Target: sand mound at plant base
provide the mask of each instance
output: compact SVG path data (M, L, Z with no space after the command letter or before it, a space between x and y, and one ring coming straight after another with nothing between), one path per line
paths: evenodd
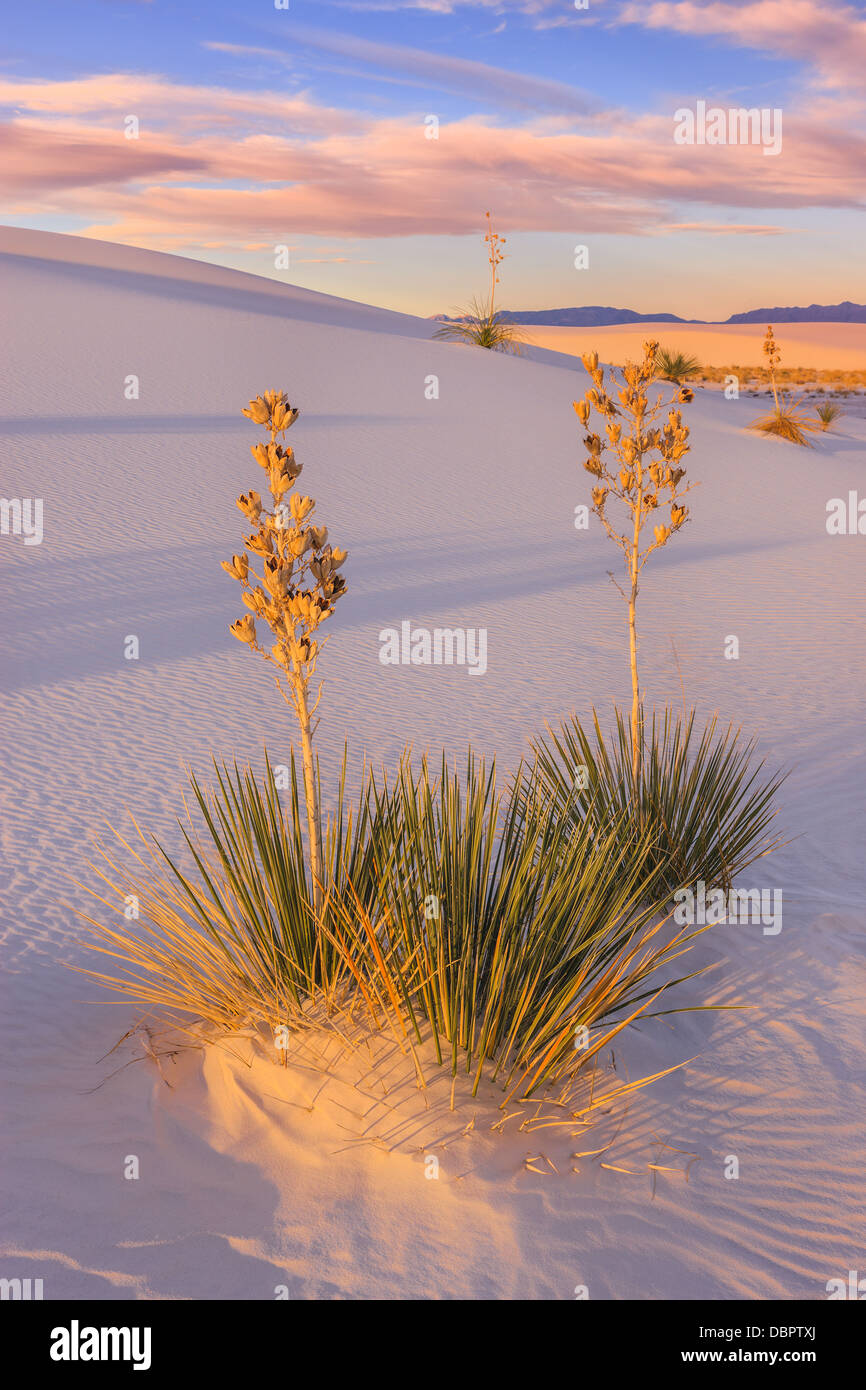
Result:
M293 1038L286 1065L275 1063L257 1040L238 1036L200 1051L186 1049L160 1064L165 1081L155 1089L159 1123L171 1126L172 1144L205 1142L210 1150L246 1168L245 1182L275 1195L274 1240L232 1243L269 1267L248 1290L253 1298L275 1297L284 1284L288 1297L388 1297L398 1284L404 1297L500 1297L504 1286L515 1295L575 1296L562 1247L550 1262L556 1207L564 1192L576 1201L593 1165L611 1162L610 1176L629 1174L651 1192L654 1160L683 1183L692 1154L662 1148L645 1133L624 1164L614 1156L629 1111L624 1103L596 1111L592 1125L562 1118L568 1113L554 1103L510 1104L504 1111L502 1087L485 1079L472 1097L472 1079L438 1065L430 1042L417 1050L427 1084L420 1086L414 1062L385 1035L376 1035L350 1053L330 1032ZM575 1285L590 1277L576 1248L572 1254ZM532 1251L534 1222L546 1211L540 1248ZM320 1238L328 1241L322 1269L315 1253ZM566 1248L572 1239L560 1231L559 1245ZM617 1082L609 1069L603 1081Z
M429 1036L409 1052L386 1033L355 1034L350 1044L330 1030L293 1033L284 1055L274 1052L264 1034L241 1033L194 1052L186 1047L159 1062L169 1089L187 1085L195 1071L208 1093L215 1115L240 1138L254 1127L284 1124L287 1116L280 1106L313 1118L317 1137L333 1155L363 1146L421 1164L436 1157L440 1176L453 1183L470 1173L489 1175L535 1167L543 1174L580 1172L578 1155L591 1137L596 1152L615 1115L626 1115L625 1102L616 1095L622 1081L609 1065L598 1067L563 1100L558 1087L525 1099L486 1072L479 1082L463 1068L454 1077L449 1056L440 1061ZM426 1181L436 1180L437 1164L426 1163Z

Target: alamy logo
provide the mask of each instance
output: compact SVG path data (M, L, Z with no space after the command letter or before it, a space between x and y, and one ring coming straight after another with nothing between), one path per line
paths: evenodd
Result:
M832 1278L826 1282L825 1287L830 1300L866 1300L866 1277L860 1278L857 1270L849 1270L847 1281L843 1278Z
M782 148L782 109L732 108L727 110L717 107L707 108L706 101L698 100L695 110L680 107L674 114L673 142L683 145L762 145L764 156L778 155Z
M676 905L673 915L674 921L679 925L705 925L725 923L741 924L747 923L762 924L764 935L777 935L782 929L782 889L732 889L727 893L718 887L708 894L704 880L699 880L695 889L689 888L677 889L672 896Z
M80 1327L78 1320L72 1320L69 1327L55 1327L51 1333L50 1358L56 1361L132 1361L134 1370L148 1370L151 1364L151 1342L152 1330L148 1327Z
M11 498L1 497L0 502L0 534L23 536L25 545L37 545L43 542L43 498Z
M487 629L413 628L410 621L403 621L399 630L395 628L382 629L379 634L380 649L379 660L382 665L454 665L467 666L469 676L482 676L487 670Z
M847 499L833 498L826 503L826 529L829 535L866 535L866 498L861 500L855 490L850 490Z
M43 1300L43 1279L0 1278L0 1301L10 1300L16 1301Z

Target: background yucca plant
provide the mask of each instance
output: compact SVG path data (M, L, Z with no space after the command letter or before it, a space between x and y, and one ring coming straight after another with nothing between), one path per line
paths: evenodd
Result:
M842 408L838 404L831 402L827 402L817 406L816 411L816 415L821 425L821 429L825 431L829 430L837 420L844 415Z
M534 743L538 779L563 815L582 830L588 826L605 835L613 825L623 830L622 861L631 859L633 835L625 814L630 808L647 835L647 880L658 897L657 873L667 895L702 878L707 886L728 889L736 875L783 842L770 828L775 815L774 797L786 774L762 774L763 762L754 764L754 741L745 741L733 726L718 730L715 716L702 730L695 728L695 711L681 717L666 709L645 723L642 733L641 774L636 787L632 774L631 728L623 713L615 710L615 729L606 740L596 713L590 731L574 717Z
M505 352L520 356L523 351L524 332L521 327L507 320L489 304L475 299L472 303L471 310L460 319L446 322L433 334L435 338L469 343L491 350Z
M767 369L774 400L774 411L753 422L748 428L767 434L774 435L804 447L811 447L806 433L817 428L815 421L803 413L799 408L802 403L802 398L792 403L778 387L777 378L780 369L781 355L775 339L772 326L768 326L762 350L767 360Z
M470 311L461 315L457 320L447 321L433 335L437 338L470 343L491 350L522 355L522 344L525 334L518 326L504 319L495 308L496 287L499 283L499 266L505 258L504 246L507 239L496 232L491 214L488 210L485 215L487 223L487 231L483 239L491 274L490 301L473 299Z
M768 414L760 417L749 425L750 429L784 439L804 447L812 447L806 433L817 429L817 424L800 409L802 400L790 403L783 397L778 407Z
M701 371L701 365L696 357L663 347L659 347L656 353L655 362L655 371L658 378L669 381L677 385L681 385Z

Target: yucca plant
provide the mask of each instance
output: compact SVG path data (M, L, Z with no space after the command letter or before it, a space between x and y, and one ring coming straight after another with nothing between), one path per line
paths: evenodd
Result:
M472 303L471 310L461 318L446 322L433 334L435 338L469 343L488 349L520 356L523 351L524 332L519 326L506 320L488 304L475 299Z
M832 402L828 402L819 405L816 409L816 415L823 431L829 431L837 420L843 417L844 413L842 409L838 404Z
M778 437L804 447L812 447L806 433L818 428L817 424L800 409L802 398L790 404L784 396L779 406L769 414L760 417L748 426L751 430Z
M652 717L644 731L638 819L648 835L647 880L659 894L656 874L667 895L702 878L708 889L719 887L729 890L735 877L758 859L778 848L784 841L770 828L776 815L775 796L787 774L764 774L764 762L754 763L755 741L744 741L740 730L731 725L720 729L714 716L703 729L696 729L694 709L681 717L667 709ZM630 729L622 713L616 710L613 734L606 739L595 711L591 731L573 717L533 743L539 782L567 819L605 834L613 824L629 825L624 815L634 804ZM624 862L632 856L628 838L621 849Z
M655 371L658 378L669 381L677 385L683 385L685 381L701 372L701 364L697 358L686 354L663 347L659 347L656 354L655 363Z
M804 447L811 447L806 433L817 428L816 423L801 411L802 398L792 403L779 389L777 381L781 357L772 326L768 326L763 347L775 407L772 413L761 417L749 425L750 429L784 439Z
M517 325L504 319L495 307L496 286L500 283L498 271L505 254L502 249L507 239L496 232L490 212L486 211L488 229L483 240L487 247L491 276L491 285L489 301L473 299L470 310L454 320L445 322L434 334L435 338L469 343L491 350L522 355L522 344L525 334Z
M112 970L88 971L91 976L142 1004L158 1019L184 1028L205 1020L218 1037L250 1026L289 1027L391 1028L407 1052L429 1039L440 1064L472 1076L475 1091L484 1075L502 1085L509 1100L548 1092L572 1097L604 1047L678 981L668 968L698 933L673 929L663 913L663 874L651 864L652 833L636 834L630 813L600 824L571 822L569 797L552 797L533 769L521 769L504 793L497 788L496 774L469 755L463 777L443 762L437 779L424 761L418 774L404 758L391 787L368 776L353 814L346 807L344 780L325 840L326 894L317 908L308 874L296 777L285 809L269 768L263 789L250 769L216 767L216 786L208 792L193 777L190 825L185 831L188 864L182 864L140 833L138 846L121 841L133 864L126 869L107 853L100 875L109 892L92 894L119 916L114 928L88 917L95 949L113 962ZM130 900L139 906L134 925L125 918Z

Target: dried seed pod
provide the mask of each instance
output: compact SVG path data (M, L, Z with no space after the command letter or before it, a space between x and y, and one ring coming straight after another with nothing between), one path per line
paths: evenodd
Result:
M247 494L242 494L236 501L236 505L248 518L254 524L258 524L262 511L262 503L261 496L256 492L252 490Z
M246 548L258 555L265 557L273 553L273 541L269 530L262 530L245 539Z
M245 615L230 625L230 630L234 636L243 642L250 644L255 643L256 639L256 632L254 620L249 615Z
M245 554L243 555L233 555L231 562L221 561L222 568L233 577L242 582L246 582L248 574L249 563L248 558Z
M291 562L284 563L279 556L273 556L266 557L263 569L264 581L271 594L278 598L286 594L291 580L293 567Z
M243 409L242 413L253 421L258 424L266 424L270 415L270 409L268 405L261 397L257 397L256 399L250 402L248 407Z
M310 536L308 531L294 531L289 533L286 542L287 546L292 557L296 560L301 558L310 547Z
M299 524L313 511L315 504L312 498L295 494L291 499L289 504L292 517L296 524Z

